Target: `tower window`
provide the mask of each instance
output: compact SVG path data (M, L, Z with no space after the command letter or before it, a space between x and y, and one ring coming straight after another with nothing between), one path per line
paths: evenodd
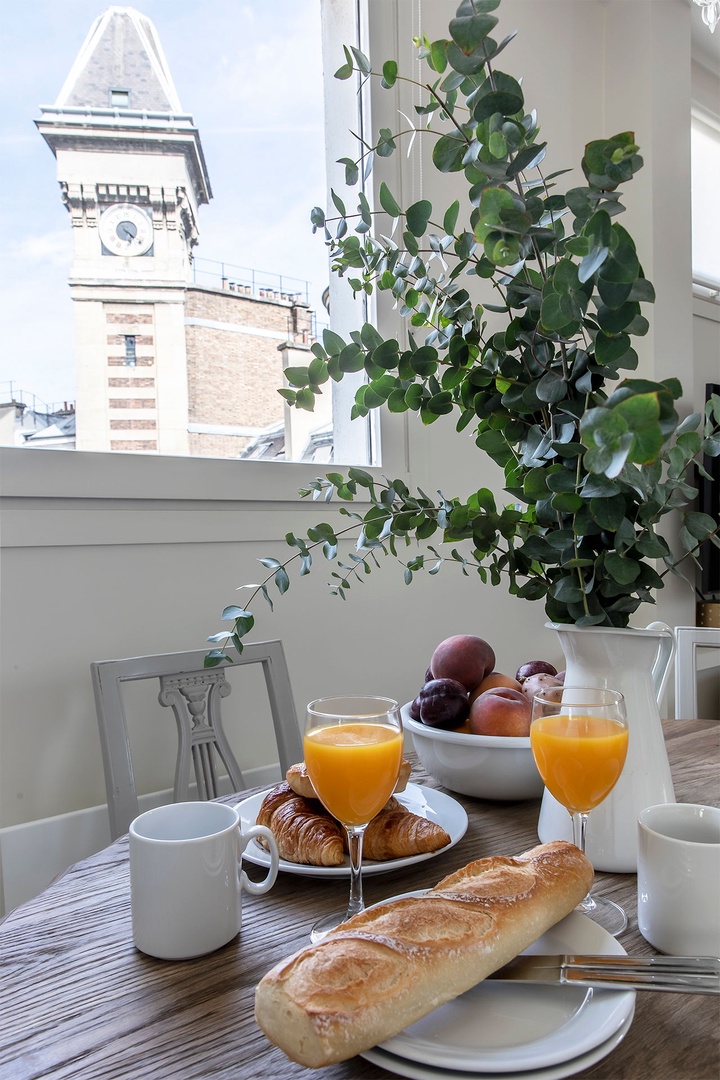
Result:
M136 351L136 337L133 335L125 335L125 364L128 366L136 366L137 362Z
M110 107L119 108L129 108L130 100L130 94L129 90L115 89L111 88L109 92L110 103Z

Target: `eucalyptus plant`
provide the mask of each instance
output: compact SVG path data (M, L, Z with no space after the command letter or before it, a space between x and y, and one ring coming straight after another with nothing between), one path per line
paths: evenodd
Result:
M444 40L415 42L429 72L416 122L397 134L381 127L373 144L361 142L357 156L342 159L348 187L368 177L376 158L390 157L407 137L433 138L433 167L466 185L464 197L439 210L424 198L403 209L385 181L379 185L379 207L372 208L361 186L352 211L334 190L332 216L316 206L310 220L327 245L332 270L357 294L389 293L408 327L407 343L383 337L369 321L345 340L328 329L313 346L310 365L286 369L287 386L279 391L293 407L310 410L328 382L362 371L367 379L355 393L353 419L383 406L393 413L414 412L425 425L450 416L457 430L504 469L505 506L485 486L462 497L409 489L401 479L377 479L363 469L327 473L299 493L308 498L370 504L362 515L341 505L347 527L318 523L303 536L286 535L292 553L285 561L261 559L269 573L251 592L249 603L222 612L234 628L209 639L241 646L254 621L251 604L259 594L272 606L271 589L286 592L293 566L306 575L316 552L336 561L341 538L357 532L356 549L332 572L331 590L341 598L387 554L399 560L407 583L421 570L435 575L447 561L525 600L542 600L550 620L579 625L625 626L683 559L694 563L704 540L719 546L717 520L692 510L697 475L706 476L702 457L720 454L720 398L680 422L675 406L683 391L675 377L658 382L624 376L639 364L633 342L650 328L643 308L656 299L630 234L620 223L622 190L643 164L632 131L587 143L582 161L585 184L557 191L558 172L543 174L546 146L518 79L498 69L496 61L515 35L493 40L498 0L463 0ZM376 71L362 51L349 47L336 78L378 78L388 90L402 77L393 59ZM657 526L670 511L680 512L679 551L673 552ZM224 649L211 651L207 663L220 663Z

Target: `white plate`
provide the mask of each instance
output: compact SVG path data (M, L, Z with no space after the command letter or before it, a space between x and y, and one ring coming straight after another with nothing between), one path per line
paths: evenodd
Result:
M560 1064L538 1069L509 1073L494 1073L476 1072L472 1074L480 1080L560 1080L572 1076L598 1062L610 1054L624 1038L632 1023L635 1006L618 1031L605 1042L596 1048ZM360 1055L369 1061L397 1075L410 1078L410 1080L468 1080L468 1074L407 1061L377 1047Z
M382 1044L381 1049L403 1060L455 1071L503 1074L535 1070L556 1065L593 1050L614 1035L634 1012L635 991L585 989L581 988L511 983L488 980L438 1009ZM536 941L526 953L579 953L626 954L621 945L599 925L586 917L573 912Z
M363 860L363 875L390 872L437 856L453 847L464 835L468 826L468 819L464 808L454 799L439 790L409 783L403 792L394 796L415 814L433 821L444 828L451 838L450 843L437 851L408 857L381 861ZM344 866L326 867L295 863L280 859L279 870L303 876L320 877L348 877L350 872L349 860L346 855ZM243 830L254 824L262 802L271 787L242 801L235 806L241 816ZM270 864L269 855L256 840L251 840L242 857L255 864L266 867Z

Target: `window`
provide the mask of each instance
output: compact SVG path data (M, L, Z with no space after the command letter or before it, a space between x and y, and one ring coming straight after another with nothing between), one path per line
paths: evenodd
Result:
M78 447L104 452L112 449L109 381L120 356L127 366L142 365L158 382L158 453L232 458L283 458L290 443L293 460L327 460L332 433L331 401L352 398L350 381L319 399L326 411L309 414L286 409L278 392L284 367L308 364L312 342L330 322L326 301L329 274L323 237L312 235L310 209L327 203L323 68L333 71L343 61L341 43L355 39L356 2L327 3L325 24L341 18L337 38L325 30L330 59L323 65L321 11L325 0L280 0L272 7L260 0L233 7L215 0L205 6L200 24L189 0L167 7L162 0L147 0L141 9L109 8L89 27L65 19L43 38L33 20L17 18L10 29L14 55L34 58L22 70L20 102L12 122L22 149L13 160L13 247L9 339L0 364L0 379L49 404L77 400ZM83 65L113 17L131 20L133 33L117 33L113 41L134 42L143 69L139 87L152 83L153 100L142 101L138 87L85 78ZM351 113L334 122L344 146L327 156L331 161L355 149L346 132L357 129L355 87L348 98ZM183 181L165 164L156 146L188 144ZM348 460L370 464L373 456L368 423L360 439L356 422ZM96 136L73 154L69 147L88 131L88 108L98 116ZM113 244L102 246L98 222L113 209ZM142 245L131 227L143 214L151 228ZM129 176L126 165L140 159L155 169ZM168 302L168 287L183 295L184 310ZM160 132L151 153L145 137L154 125ZM290 419L295 426L291 439L276 437ZM176 389L185 376L188 401ZM38 297L48 317L36 319ZM77 34L89 33L78 54ZM148 448L138 436L138 453ZM113 137L102 142L114 122Z
M130 102L130 93L128 90L112 89L110 91L110 101L109 103L111 108L129 108Z
M708 114L694 112L692 119L691 138L692 194L692 260L694 289L699 296L717 300L720 298L720 217L717 204L718 177L720 177L720 117L714 119Z

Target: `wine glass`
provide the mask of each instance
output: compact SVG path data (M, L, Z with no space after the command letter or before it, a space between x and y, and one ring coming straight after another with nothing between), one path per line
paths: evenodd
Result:
M312 927L311 940L317 941L347 918L363 910L362 873L362 845L365 828L388 801L396 785L403 754L402 724L398 702L386 697L367 695L325 697L311 702L307 708L304 735L304 759L308 774L319 798L330 814L343 824L347 832L350 860L350 897L346 913L333 915L319 921Z
M559 803L566 807L572 817L573 843L585 853L586 829L589 812L604 800L615 785L623 769L628 748L628 728L623 694L609 689L559 686L544 688L534 695L530 733L530 744L537 767L546 787ZM597 897L589 893L576 909L596 921L615 937L627 927L627 916L620 906L603 897Z

